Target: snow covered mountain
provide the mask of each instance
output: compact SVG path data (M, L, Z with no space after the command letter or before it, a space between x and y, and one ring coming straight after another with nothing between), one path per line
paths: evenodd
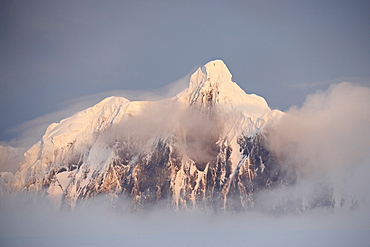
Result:
M25 153L25 160L13 179L12 188L17 191L35 192L51 198L64 207L73 207L81 200L103 194L111 195L115 197L122 196L131 201L135 208L145 207L159 201L166 202L178 208L190 208L195 207L228 209L253 207L255 192L287 182L287 178L280 168L278 159L265 148L264 130L281 116L282 112L270 109L262 97L244 92L236 83L232 82L232 76L225 64L220 60L208 62L203 68L198 69L190 78L189 87L172 98L159 101L133 101L120 97L109 97L92 107L48 127L42 139Z

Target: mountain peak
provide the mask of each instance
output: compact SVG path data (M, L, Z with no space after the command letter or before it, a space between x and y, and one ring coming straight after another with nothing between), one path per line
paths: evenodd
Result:
M203 70L204 70L208 81L209 80L219 80L221 79L226 82L231 81L232 74L230 72L225 63L221 60L215 60L209 62L203 66Z
M264 98L254 94L246 94L236 83L232 81L232 75L226 65L222 60L215 60L209 62L192 74L190 78L189 87L185 90L177 95L177 97L180 101L184 101L191 105L204 106L216 105L224 107L243 110L248 112L252 116L260 116L270 110Z

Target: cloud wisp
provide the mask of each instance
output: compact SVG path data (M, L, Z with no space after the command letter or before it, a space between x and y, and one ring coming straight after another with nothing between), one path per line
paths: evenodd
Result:
M0 141L0 144L4 146L8 146L20 148L28 148L41 139L47 128L51 123L59 122L63 119L71 116L77 112L85 109L96 104L105 98L111 96L124 97L132 101L140 100L139 101L147 100L156 101L172 97L184 89L185 89L188 83L190 74L189 74L161 88L149 91L147 90L120 90L108 91L76 98L63 103L61 109L57 111L44 115L23 123L5 131L14 133L15 137L8 141Z

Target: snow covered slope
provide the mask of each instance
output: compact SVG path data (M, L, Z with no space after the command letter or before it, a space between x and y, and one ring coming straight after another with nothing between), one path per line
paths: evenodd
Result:
M41 193L63 206L74 207L79 200L101 194L108 194L114 196L125 196L130 199L135 207L144 207L153 203L163 200L176 207L252 208L254 192L261 189L272 187L285 179L274 156L267 151L264 144L263 129L281 116L280 111L270 109L262 97L252 94L246 94L236 83L232 82L231 74L222 60L216 60L208 63L193 74L190 79L189 87L172 98L153 102L138 101L132 102L122 97L109 97L94 106L61 121L50 125L41 140L26 152L24 162L14 177L12 186L14 190Z

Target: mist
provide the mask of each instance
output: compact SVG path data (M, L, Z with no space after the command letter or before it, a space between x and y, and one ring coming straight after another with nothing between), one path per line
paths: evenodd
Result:
M291 163L296 163L301 171L302 175L308 175L318 170L322 172L328 172L339 167L343 168L351 165L355 165L367 158L370 145L370 88L355 85L348 83L332 84L327 91L320 91L307 97L306 101L302 107L294 107L287 111L285 115L274 129L269 139L270 140L271 148L286 158L285 161Z
M149 211L132 212L122 201L119 207L111 208L112 198L102 197L87 200L72 212L55 210L47 201L24 196L13 196L1 199L0 222L0 240L2 246L368 246L370 239L370 216L362 211L340 212L334 214L324 210L298 215L290 215L279 216L253 211L235 213L227 212L210 212L199 210L177 211L159 206Z
M320 91L308 96L302 107L292 107L278 123L271 130L268 137L270 149L278 155L286 169L296 171L298 179L296 187L289 189L289 198L295 201L304 200L313 204L325 197L330 197L335 208L367 207L370 201L368 190L370 183L366 176L370 171L370 88L344 82L339 84L333 84L325 91ZM280 190L278 195L285 197L284 190ZM296 194L297 198L292 199Z

